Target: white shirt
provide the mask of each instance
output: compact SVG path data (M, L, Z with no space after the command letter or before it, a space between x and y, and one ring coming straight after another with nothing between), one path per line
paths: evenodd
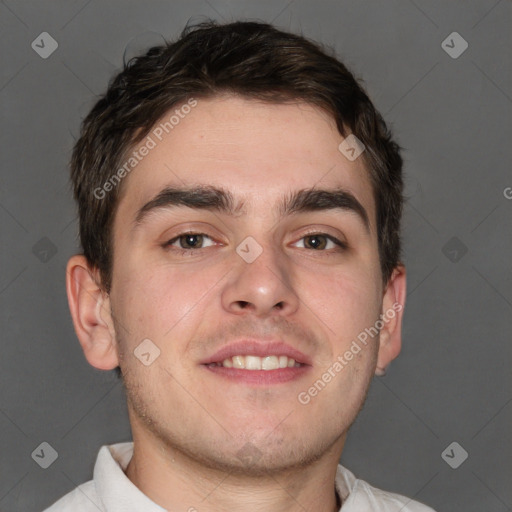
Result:
M103 445L99 451L94 468L93 479L79 486L64 496L43 512L124 512L133 511L156 512L168 512L156 504L138 489L129 479L124 472L133 454L133 442L126 442L109 445ZM429 507L400 495L380 490L357 478L347 469L342 466L338 465L335 481L336 490L341 497L343 502L339 512L436 512Z

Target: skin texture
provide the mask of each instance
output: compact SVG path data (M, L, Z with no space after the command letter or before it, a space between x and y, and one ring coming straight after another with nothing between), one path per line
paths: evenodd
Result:
M67 292L75 329L89 364L107 370L122 365L135 453L126 472L131 481L160 506L172 510L224 511L255 511L338 510L333 480L348 430L361 408L377 366L384 369L400 352L402 312L398 312L306 406L297 400L349 347L361 332L397 303L404 304L406 287L405 269L398 265L388 283L383 286L379 263L375 205L367 171L360 157L351 163L337 148L343 138L329 115L305 103L269 104L227 95L198 100L198 104L149 153L123 181L123 192L114 221L114 262L111 295L106 295L99 284L99 273L80 255L72 256L67 266ZM200 362L230 341L246 336L280 338L309 356L313 364L306 375L292 382L262 386L231 382L207 370ZM200 185L222 186L246 202L246 212L235 216L188 208L155 211L140 228L132 230L136 211L166 186ZM284 194L307 187L331 188L342 187L351 192L366 209L371 224L368 232L355 212L335 210L303 213L280 218L273 208ZM191 246L175 241L172 249L163 245L188 229L209 235L185 256L177 251ZM160 356L147 367L132 354L143 339L150 339L160 350ZM250 264L237 255L236 248L248 236L254 237L264 252ZM307 236L311 232L331 235L347 243L345 250L322 238L318 249ZM252 462L239 455L254 452Z

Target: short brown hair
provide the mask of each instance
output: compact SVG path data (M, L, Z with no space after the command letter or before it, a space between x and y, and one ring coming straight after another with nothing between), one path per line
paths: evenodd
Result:
M400 261L400 224L403 202L402 163L399 146L392 140L390 131L365 92L348 69L321 46L301 36L281 31L266 23L252 22L237 22L220 25L212 20L185 28L177 41L154 47L124 64L124 69L111 80L107 92L102 96L82 123L81 134L74 147L71 162L71 175L75 199L78 203L80 240L83 251L90 264L99 270L103 287L108 293L111 289L113 257L112 227L115 213L123 187L121 183L99 199L96 192L112 175L134 146L146 136L154 125L168 110L185 102L191 98L210 97L226 92L270 102L304 101L328 112L335 119L339 132L345 137L351 132L366 145L362 156L370 175L376 207L379 253L383 282L387 282L394 268Z

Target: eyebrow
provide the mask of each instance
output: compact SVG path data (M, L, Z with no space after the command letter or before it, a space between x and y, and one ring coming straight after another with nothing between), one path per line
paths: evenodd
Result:
M140 227L148 218L150 213L160 210L182 207L218 212L231 216L247 215L245 200L236 200L231 192L222 187L206 185L187 187L166 187L139 209L135 215L134 228ZM370 231L369 217L365 209L352 193L340 187L332 189L322 189L312 188L302 189L286 194L276 206L277 214L281 217L299 213L318 211L338 210L355 213L368 232Z

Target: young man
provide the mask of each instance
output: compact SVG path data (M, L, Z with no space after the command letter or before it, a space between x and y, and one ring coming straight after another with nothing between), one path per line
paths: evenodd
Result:
M101 447L92 479L58 501L47 511L274 511L357 512L381 511L424 512L432 509L408 498L374 488L338 464L349 428L363 405L373 374L381 375L400 351L402 315L406 292L405 268L401 262L399 229L402 209L402 158L384 122L348 69L313 43L262 23L206 24L186 30L176 43L154 48L125 67L87 117L72 157L72 179L78 204L83 255L72 256L67 266L67 292L74 325L87 361L97 369L118 369L126 390L133 442Z

